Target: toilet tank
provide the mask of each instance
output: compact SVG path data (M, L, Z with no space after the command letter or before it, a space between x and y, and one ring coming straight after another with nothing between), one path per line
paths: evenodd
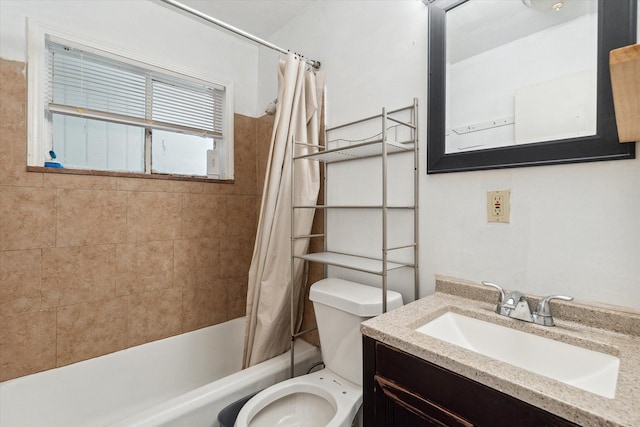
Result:
M366 319L382 314L382 289L336 278L325 278L311 285L309 297L313 303L320 339L322 357L326 367L335 373L358 385L362 385L362 340L360 330L360 323ZM393 291L387 291L387 307L388 311L403 305L401 294Z

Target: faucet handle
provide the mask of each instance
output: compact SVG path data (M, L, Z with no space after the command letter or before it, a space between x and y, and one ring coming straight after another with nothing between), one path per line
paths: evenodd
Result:
M536 313L541 316L551 316L550 306L549 302L554 299L558 299L566 301L570 301L575 298L568 296L556 295L552 295L543 298L538 302Z
M505 294L504 289L500 286L490 282L486 281L482 281L481 283L486 286L489 286L494 288L498 290L500 294L499 300L498 302L499 304L503 303L503 302L505 298Z
M570 301L575 298L568 296L556 295L552 295L542 298L538 303L536 311L533 316L535 323L541 324L545 326L554 326L554 322L551 313L550 306L549 302L554 299L558 299L566 301Z

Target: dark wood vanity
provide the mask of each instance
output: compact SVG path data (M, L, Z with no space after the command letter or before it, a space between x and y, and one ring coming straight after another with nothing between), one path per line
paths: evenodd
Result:
M371 427L393 426L402 427L437 426L485 426L489 427L512 426L524 427L557 426L579 426L571 422L489 387L363 335L363 356L364 360L363 397L364 426Z

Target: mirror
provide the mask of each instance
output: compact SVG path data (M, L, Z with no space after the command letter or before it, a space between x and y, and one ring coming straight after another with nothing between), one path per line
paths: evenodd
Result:
M434 173L575 162L635 158L635 144L619 144L613 107L608 60L610 50L635 42L637 0L509 0L434 0L429 7L429 67L427 173Z

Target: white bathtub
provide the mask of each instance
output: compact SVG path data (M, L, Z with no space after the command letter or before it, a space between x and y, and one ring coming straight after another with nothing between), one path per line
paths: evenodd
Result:
M217 415L220 410L237 399L288 378L290 358L288 353L242 371L241 366L245 319L239 318L221 324L124 350L89 360L0 383L0 427L140 426L203 427L218 426ZM320 357L318 349L300 340L296 340L296 374L305 373Z

